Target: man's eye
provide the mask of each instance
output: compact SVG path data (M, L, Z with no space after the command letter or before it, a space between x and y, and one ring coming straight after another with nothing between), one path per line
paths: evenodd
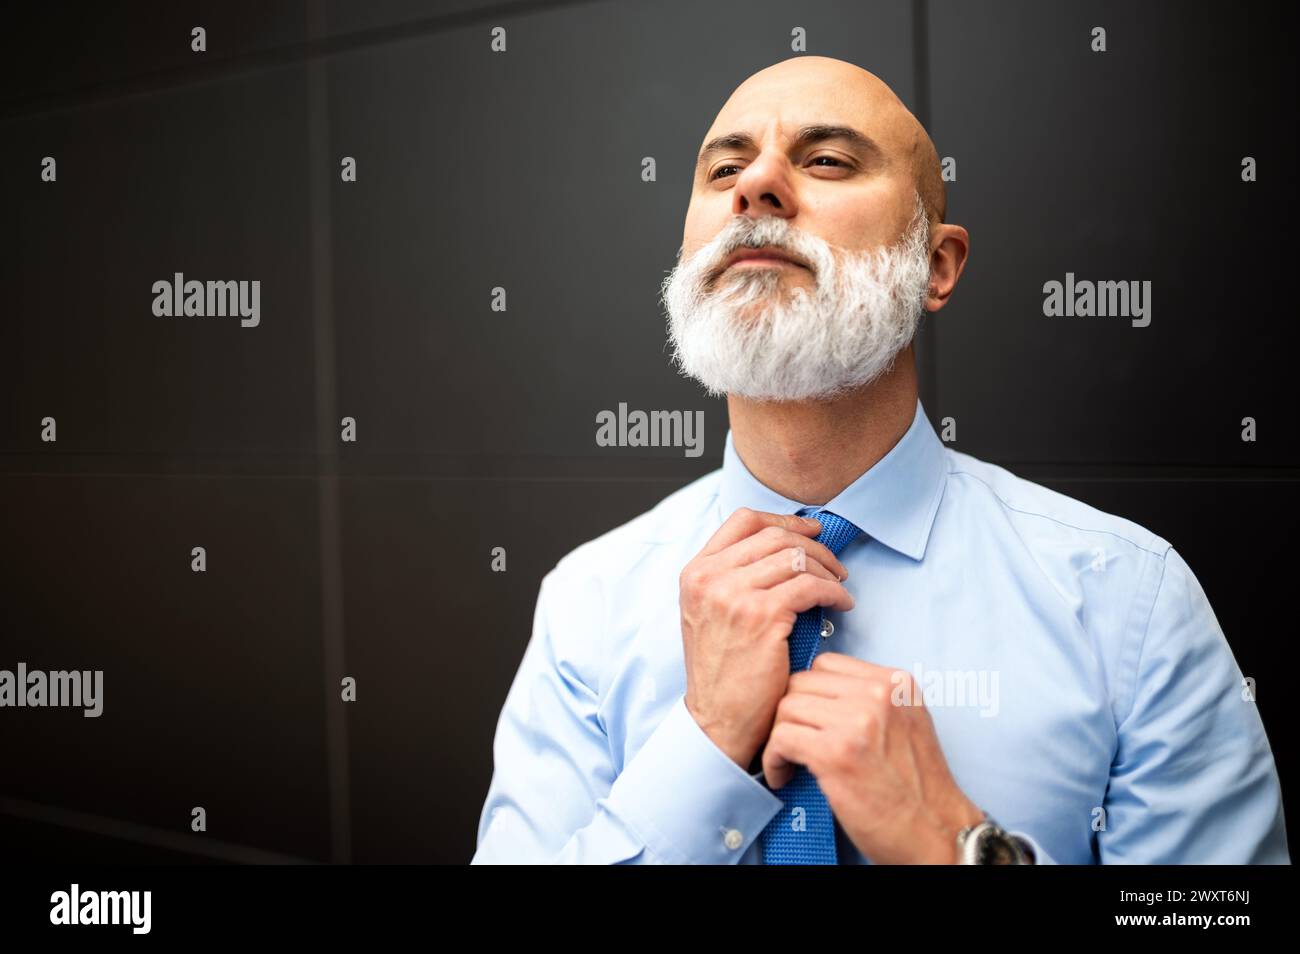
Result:
M824 161L831 163L835 166L848 167L848 163L833 156L824 155L815 157L811 161L815 164ZM708 181L713 181L721 177L724 171L738 169L736 165L724 165L714 170L710 175Z

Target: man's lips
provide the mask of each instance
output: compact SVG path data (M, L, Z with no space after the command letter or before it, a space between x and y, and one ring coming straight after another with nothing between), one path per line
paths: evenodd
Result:
M729 256L724 265L723 271L733 267L770 267L791 266L803 268L808 268L804 263L780 249L769 247L760 248L744 248L738 249Z

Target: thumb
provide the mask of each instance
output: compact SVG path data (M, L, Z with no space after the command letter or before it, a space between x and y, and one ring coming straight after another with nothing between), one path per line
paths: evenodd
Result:
M764 750L762 758L762 769L768 787L774 791L781 788L790 781L795 772L795 763L791 762L779 752L778 748L770 739Z

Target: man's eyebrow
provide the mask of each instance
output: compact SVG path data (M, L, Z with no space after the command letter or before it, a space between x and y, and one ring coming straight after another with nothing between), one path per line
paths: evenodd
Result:
M831 139L843 139L859 151L868 155L883 156L883 152L871 138L850 126L829 124L813 124L800 127L792 142L792 148L803 147ZM703 148L697 161L697 172L714 153L726 150L756 149L756 142L750 134L743 132L733 132L711 139Z

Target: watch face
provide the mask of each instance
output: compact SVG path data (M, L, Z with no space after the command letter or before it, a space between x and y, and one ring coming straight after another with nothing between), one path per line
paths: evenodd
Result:
M1018 863L1019 859L1016 847L1009 837L998 830L990 828L982 832L976 847L976 863L983 865L1014 865Z

